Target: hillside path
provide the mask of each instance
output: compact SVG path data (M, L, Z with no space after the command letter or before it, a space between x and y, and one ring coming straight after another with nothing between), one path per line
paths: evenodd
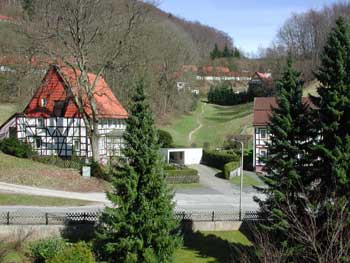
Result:
M190 145L192 141L192 136L199 130L201 129L203 125L201 121L201 117L204 113L204 108L205 104L202 104L201 111L200 115L198 116L196 120L199 126L197 127L189 133L188 138Z

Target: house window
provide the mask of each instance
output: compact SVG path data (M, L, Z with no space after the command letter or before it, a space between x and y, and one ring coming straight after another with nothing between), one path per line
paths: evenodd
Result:
M266 139L267 137L267 133L266 129L260 129L261 139Z
M36 148L40 148L42 144L42 141L40 137L37 137L36 136L35 141Z
M74 140L74 141L73 145L74 149L75 152L79 152L80 150L80 141L78 140Z
M260 150L260 155L259 162L260 164L264 164L266 160L267 156L267 150Z
M47 99L46 98L42 98L41 101L41 107L46 107L47 103Z
M43 118L39 118L38 120L38 124L37 127L39 128L43 128L44 126L44 119Z

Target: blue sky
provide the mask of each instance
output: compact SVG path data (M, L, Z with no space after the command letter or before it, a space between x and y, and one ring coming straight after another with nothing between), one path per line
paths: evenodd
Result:
M159 0L159 7L163 10L191 21L198 21L216 28L229 34L234 40L235 45L247 52L256 52L259 46L263 47L267 47L275 37L277 31L287 18L294 12L300 13L312 8L317 10L322 8L324 5L336 2L338 0L242 0L164 0Z

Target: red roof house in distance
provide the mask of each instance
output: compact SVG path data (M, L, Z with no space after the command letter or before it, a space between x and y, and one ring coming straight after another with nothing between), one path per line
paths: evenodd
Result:
M16 21L11 17L3 15L0 15L0 22L4 22L13 23Z
M74 97L78 94L77 79L80 73L75 73L72 69L62 68L56 65L51 65L46 74L41 84L28 104L23 113L16 114L0 127L0 139L8 137L15 137L23 141L30 142L40 155L56 155L64 157L68 157L74 154L83 157L91 157L91 151L90 142L88 138L83 119L75 102ZM120 151L123 146L122 135L125 129L125 121L128 116L127 112L115 96L105 81L102 76L97 76L89 72L88 77L91 84L96 80L96 86L93 94L100 120L99 125L99 150L101 161L105 160L111 156L120 155ZM85 113L91 114L91 107L87 99L86 93L82 91L82 99Z

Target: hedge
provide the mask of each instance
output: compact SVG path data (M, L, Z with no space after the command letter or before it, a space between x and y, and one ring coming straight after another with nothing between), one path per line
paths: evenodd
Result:
M29 158L36 155L36 153L32 147L31 144L23 142L15 138L6 138L0 142L0 150L6 154L12 155L21 158Z
M230 179L230 173L236 169L240 166L240 162L238 161L234 161L232 162L227 163L224 165L223 174L225 179Z
M208 151L204 150L203 153L202 159L202 163L206 164L209 166L222 170L224 169L225 164L230 163L228 162L238 161L239 159L238 155L234 153L231 153L219 151Z
M169 165L165 165L164 170L166 174L166 179L167 183L172 184L182 184L197 183L199 182L199 178L198 171L194 169L188 168L177 168Z
M185 168L181 169L177 169L169 170L165 170L165 171L168 177L169 176L185 176L198 175L198 171L194 169L188 168Z

